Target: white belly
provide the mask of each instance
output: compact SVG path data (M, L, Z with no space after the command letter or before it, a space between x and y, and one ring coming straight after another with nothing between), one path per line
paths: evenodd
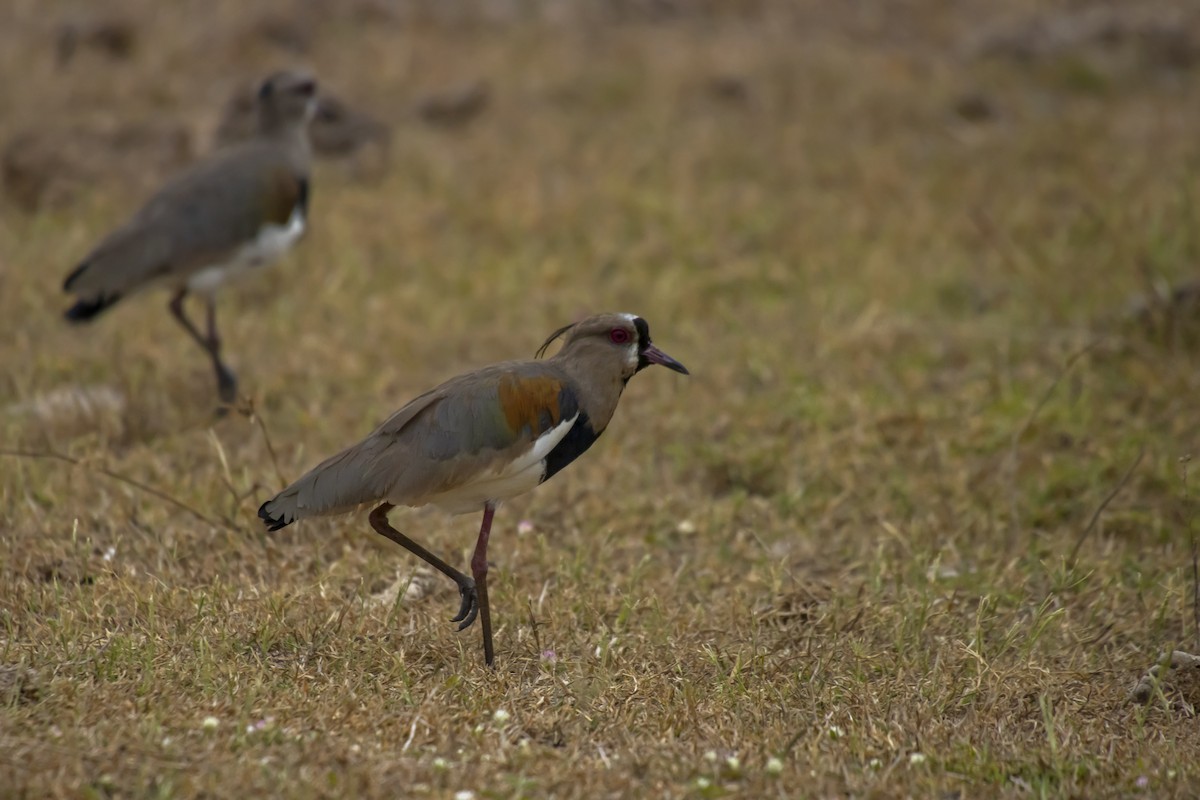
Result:
M304 216L300 208L296 207L286 225L265 225L256 238L244 245L226 262L205 267L193 273L188 277L186 286L189 291L204 294L212 294L222 284L258 268L266 266L276 261L303 235L306 226Z
M539 461L519 472L505 474L489 479L476 481L432 498L429 502L452 514L459 514L480 511L486 502L498 503L503 500L520 495L533 489L540 483L544 469L544 461Z

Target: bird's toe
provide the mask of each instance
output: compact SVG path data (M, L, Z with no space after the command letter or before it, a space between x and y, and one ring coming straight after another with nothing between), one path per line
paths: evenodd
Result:
M457 630L461 631L472 625L478 614L478 599L474 582L459 585L460 594L462 599L458 614L449 621L460 623Z

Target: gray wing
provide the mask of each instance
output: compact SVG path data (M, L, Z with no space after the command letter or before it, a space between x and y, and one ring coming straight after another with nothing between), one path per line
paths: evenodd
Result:
M389 493L391 474L381 467L381 461L403 428L428 407L439 402L437 389L410 402L362 441L326 459L260 507L259 516L267 522L271 530L277 530L301 518L347 512L367 503L382 501Z
M263 506L259 515L276 529L301 517L346 512L364 504L394 500L417 506L450 488L456 487L530 451L538 437L563 421L574 418L579 411L575 396L561 372L547 362L510 362L457 378L412 401L359 443L324 461Z

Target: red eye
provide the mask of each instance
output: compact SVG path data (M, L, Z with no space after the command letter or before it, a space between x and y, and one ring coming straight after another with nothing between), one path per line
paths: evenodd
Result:
M622 328L615 328L610 331L610 340L615 344L627 344L630 340L630 335L628 331Z

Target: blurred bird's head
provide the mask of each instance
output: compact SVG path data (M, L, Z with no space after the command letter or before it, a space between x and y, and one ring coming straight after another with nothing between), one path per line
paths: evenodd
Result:
M313 117L317 109L317 83L315 78L307 72L289 70L272 74L261 84L257 96L261 129L265 131L304 125Z

